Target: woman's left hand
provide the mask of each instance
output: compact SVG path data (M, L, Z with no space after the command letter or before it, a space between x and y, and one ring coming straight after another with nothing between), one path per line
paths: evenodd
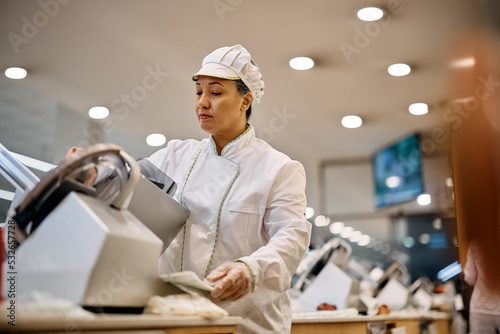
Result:
M251 291L252 280L249 268L243 262L235 262L221 269L213 271L210 275L206 277L207 281L212 283L218 281L211 294L211 299L215 301L235 301L241 298Z

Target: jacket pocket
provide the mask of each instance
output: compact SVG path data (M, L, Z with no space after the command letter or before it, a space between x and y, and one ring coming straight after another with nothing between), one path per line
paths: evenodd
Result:
M265 206L250 202L228 202L228 216L230 217L231 225L229 228L231 231L231 236L240 241L239 248L240 246L243 253L237 257L249 255L257 249L265 245L268 239L263 222L263 218L265 213Z
M255 203L245 202L229 202L228 208L230 212L235 212L253 214L261 216L264 214L265 208L264 206Z

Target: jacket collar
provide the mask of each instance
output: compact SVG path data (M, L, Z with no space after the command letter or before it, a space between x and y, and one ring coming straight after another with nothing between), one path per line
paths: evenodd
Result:
M233 155L239 152L249 145L255 137L255 132L254 128L250 125L248 125L246 130L235 139L226 145L223 149L221 153L222 158L223 157L229 158ZM211 134L209 140L210 144L209 151L217 156L216 146Z

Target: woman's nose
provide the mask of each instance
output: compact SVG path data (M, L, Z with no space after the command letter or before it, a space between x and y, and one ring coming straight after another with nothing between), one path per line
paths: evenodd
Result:
M203 108L207 108L209 105L209 99L207 95L208 94L203 93L199 95L196 104L197 102L197 106Z

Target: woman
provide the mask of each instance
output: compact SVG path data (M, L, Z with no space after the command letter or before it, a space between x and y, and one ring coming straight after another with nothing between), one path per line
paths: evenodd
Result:
M491 286L493 283L487 281L484 257L484 247L480 248L478 241L474 240L470 243L467 255L467 261L464 270L464 277L467 284L474 286L470 302L470 313L469 320L470 332L474 334L494 334L500 331L500 289L497 284L495 286Z
M291 306L287 291L291 279L308 247L311 227L305 216L306 199L305 194L305 173L302 165L279 152L263 141L256 138L254 128L247 123L253 108L262 98L264 85L260 71L245 48L237 45L217 49L203 60L201 69L193 77L195 84L195 111L201 128L211 136L202 140L173 140L164 148L153 154L149 160L173 179L179 186L174 198L190 210L191 214L184 227L161 257L159 266L160 274L181 271L194 271L199 277L215 283L211 298L230 313L244 318L238 333L289 333L291 325Z

